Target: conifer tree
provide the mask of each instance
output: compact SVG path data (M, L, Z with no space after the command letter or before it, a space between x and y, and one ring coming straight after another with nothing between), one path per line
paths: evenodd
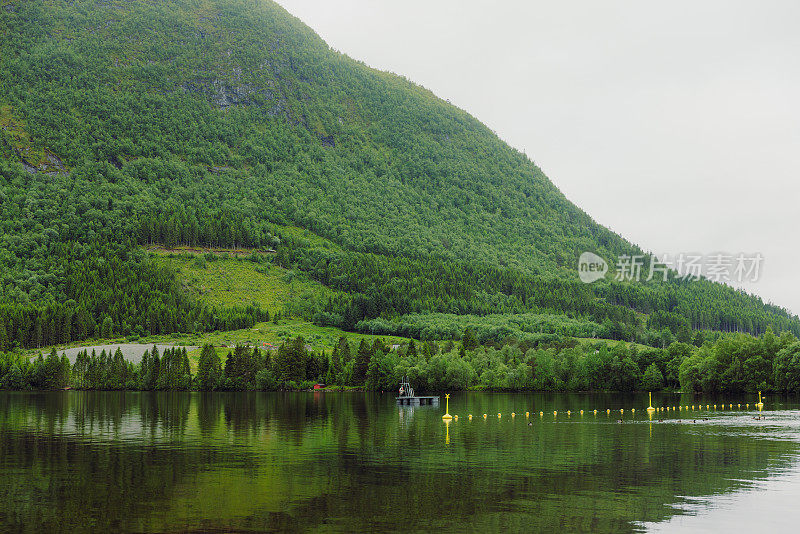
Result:
M352 380L354 385L363 385L365 381L370 362L373 356L372 348L363 338L357 351Z
M408 346L406 353L407 356L416 358L417 356L417 352L415 343L414 339L411 339Z
M0 351L4 351L8 350L9 346L9 342L7 333L4 322L0 318Z
M282 344L279 348L275 360L275 369L278 380L283 382L294 381L301 381L306 379L306 365L307 353L304 339L299 336L288 343Z
M339 349L340 365L342 368L351 361L352 357L350 344L344 336L341 336L337 345L338 349Z
M197 382L199 389L206 391L213 391L219 388L222 377L222 366L221 361L212 344L205 344L202 349L198 363Z
M474 350L478 345L478 341L474 333L473 328L466 328L462 337L462 346L467 350Z

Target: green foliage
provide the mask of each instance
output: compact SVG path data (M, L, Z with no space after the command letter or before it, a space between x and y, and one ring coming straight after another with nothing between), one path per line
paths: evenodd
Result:
M309 356L307 348L305 346L305 340L299 336L287 344L283 343L278 349L275 359L275 377L282 382L288 382L293 381L300 382L306 379L306 370L307 360Z
M375 352L370 360L366 375L364 387L368 390L373 391L391 391L396 390L399 382L399 378L396 371L399 361L397 353L380 350Z
M724 336L714 343L706 342L700 349L677 341L664 350L605 340L583 341L567 338L533 345L512 338L501 344L480 345L469 352L461 346L425 342L419 352L414 341L394 349L378 338L371 343L362 338L353 356L350 342L342 336L329 354L311 352L300 335L281 344L276 351L265 352L239 344L229 353L223 368L214 346L206 343L201 350L196 376L192 377L185 347L166 348L162 356L156 346L145 353L139 366L125 361L120 350L113 354L80 351L72 367L66 357L59 359L55 351L30 361L15 354L0 354L0 387L7 389L56 389L70 386L83 389L200 390L245 390L308 389L321 380L329 385L361 386L372 391L394 391L401 377L408 376L417 391L454 391L476 387L495 390L578 391L610 391L657 390L680 387L684 392L733 393L772 391L800 392L800 342L788 333L778 337L769 332L758 338L741 334Z
M106 339L111 338L113 334L113 320L107 314L103 319L100 331L100 337Z
M223 374L221 361L213 346L209 344L205 344L202 348L198 363L197 382L198 389L206 391L213 391L220 387Z
M472 329L468 327L464 331L462 338L462 345L465 350L472 350L476 348L478 344L478 340L475 335Z
M366 379L367 374L374 352L372 347L364 340L362 340L356 353L355 362L351 379L351 385L363 385Z
M664 378L661 371L655 363L651 363L647 368L644 373L641 386L643 390L652 391L660 391L664 386Z
M800 343L793 343L793 344L779 351L774 362L774 382L777 389L781 391L790 391L795 392L800 391Z
M158 253L151 256L152 262L174 269L177 273L177 281L185 291L210 308L228 308L253 304L263 310L283 310L291 315L311 320L317 310L336 294L321 284L310 279L307 274L299 271L289 271L271 264L271 256L264 254L252 254L248 257L221 259L218 254L210 254L216 261L208 262L205 257ZM201 258L204 263L201 268L196 264Z
M267 308L246 297L253 287L235 288L226 296L218 281L205 297L162 259L147 259L136 246L229 247L274 250L273 267L250 255L254 270L267 278L279 268L290 269L283 286L307 288L280 300L291 304L271 318L295 314L347 330L438 339L460 339L469 326L480 343L504 343L507 336L529 337L532 344L551 343L564 336L625 340L664 349L676 341L703 345L705 331L763 333L769 329L800 335L800 322L788 312L726 286L706 281L632 284L603 280L590 287L576 280L574 267L581 252L591 250L611 261L620 254L639 254L643 251L599 225L562 195L535 164L471 116L402 78L375 71L329 48L314 32L269 0L162 1L30 0L0 11L0 195L0 349L43 347L88 338L239 329L269 319ZM770 360L737 356L738 363L721 362L728 377L706 368L706 388L723 381L738 389L769 381ZM182 361L152 356L142 377L148 387L186 387ZM233 261L206 254L183 266L202 282ZM332 367L360 384L366 379L369 360L343 361ZM281 355L278 379L304 380L293 364L300 354ZM251 387L256 372L225 376L226 387ZM638 376L630 362L617 358L624 387ZM661 371L670 386L679 379L677 363ZM308 362L312 373L328 364Z
M243 345L239 345L235 347L233 352L228 354L224 368L225 388L231 390L248 390L254 388L257 373L265 366L265 362L258 348L251 349ZM287 380L292 378L287 377Z

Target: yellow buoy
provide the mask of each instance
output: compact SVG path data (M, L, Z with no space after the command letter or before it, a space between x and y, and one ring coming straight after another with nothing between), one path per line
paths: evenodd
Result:
M449 413L449 394L446 394L446 401L447 403L446 412L442 417L443 420L448 420L452 419L452 417Z
M680 410L681 412L683 408L680 404L678 407L679 412Z
M580 410L580 415L583 415L584 414L584 410Z
M622 414L624 413L624 409L621 408L620 411L621 415Z
M455 421L459 420L458 419L458 415L455 415L454 418Z
M717 404L713 405L714 410L718 409L717 408L717 405L715 405Z
M610 409L607 409L606 411L607 415L610 415Z
M498 418L501 418L502 416L501 412L500 414L499 412L497 415Z
M632 408L631 411L633 413L635 413L635 408Z
M739 408L741 408L741 404L739 403L737 403L737 408L741 409Z
M469 414L468 417L469 420L471 421L473 417L472 414Z
M526 411L525 414L526 418L529 418L529 412Z
M543 417L543 411L540 411L540 417Z
M756 403L756 407L760 410L762 410L764 406L762 399L761 391L758 392L759 396L759 401L757 405Z
M649 392L649 404L647 408L647 412L650 413L654 412L656 410L655 409L652 405L652 394L653 393Z
M571 416L571 412L569 409L567 412L568 417L569 416Z
M555 418L557 415L557 411L554 411L553 414Z
M516 416L515 412L512 412L511 415L512 418L515 418L515 414Z
M487 419L487 415L485 412L483 415L484 420L485 419Z
M597 409L594 409L593 412L594 416L595 415L598 413Z

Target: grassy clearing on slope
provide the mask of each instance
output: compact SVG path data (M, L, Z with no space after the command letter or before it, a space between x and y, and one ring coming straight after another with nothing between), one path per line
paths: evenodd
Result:
M50 151L36 143L28 131L24 122L16 116L11 106L5 104L0 106L0 144L5 143L14 152L28 164L44 172L56 172L64 169L59 164L57 166L54 162L58 161Z
M244 306L255 303L272 313L279 312L283 315L310 318L317 305L336 295L336 292L317 282L310 280L305 273L273 266L266 255L256 256L259 261L222 255L207 254L202 256L154 253L152 257L156 262L167 265L177 270L177 278L184 290L198 298L208 306L217 307Z
M207 343L213 344L217 348L217 352L224 361L227 354L236 345L243 344L262 347L264 343L276 346L298 336L302 336L315 352L323 351L331 352L341 336L346 337L351 344L358 344L363 339L370 343L379 338L389 345L407 343L410 339L396 336L385 336L351 333L332 327L322 327L300 319L289 320L280 320L277 325L273 322L256 324L253 328L233 331L184 335L177 338L173 336L156 336L148 338L146 342L173 342L193 346L201 346ZM200 350L188 352L190 361L194 367L199 357Z

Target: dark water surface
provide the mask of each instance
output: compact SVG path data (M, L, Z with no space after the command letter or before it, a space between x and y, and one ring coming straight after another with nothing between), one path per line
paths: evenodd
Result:
M738 402L755 402L753 398L724 399L735 408L657 413L651 423L645 412L647 396L468 393L452 396L449 412L460 416L447 427L441 420L445 399L440 408L397 408L392 396L354 393L100 393L94 392L0 393L0 531L334 531L538 531L624 532L651 529L674 531L687 528L738 531L748 524L793 532L800 519L795 505L776 513L777 503L800 494L800 403L767 399L766 420L754 420L752 411L735 409ZM697 405L699 398L654 397L654 405ZM724 402L719 399L702 399L703 405ZM626 409L621 424L619 408Z

